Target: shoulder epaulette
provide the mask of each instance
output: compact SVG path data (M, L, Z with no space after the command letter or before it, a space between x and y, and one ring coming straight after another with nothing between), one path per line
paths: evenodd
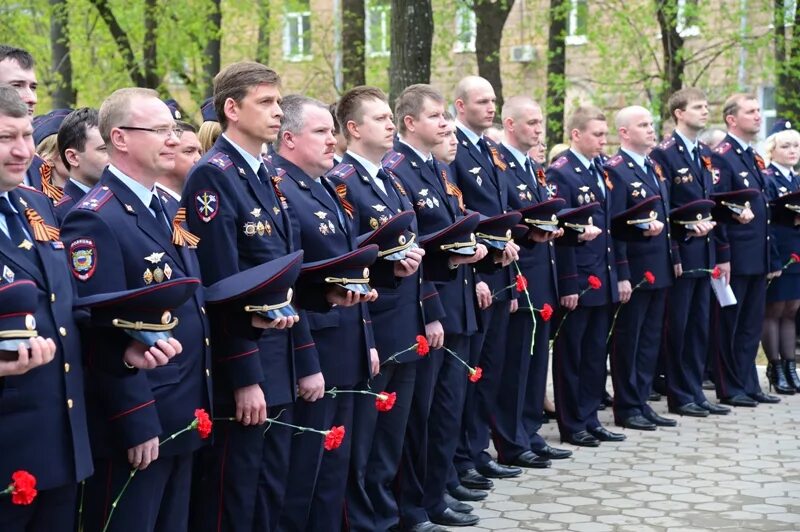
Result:
M550 167L555 169L559 169L564 166L568 163L568 158L565 156L561 156L555 161L550 165Z
M624 160L622 156L618 154L609 159L605 164L610 167L615 167L617 166Z
M211 164L221 169L221 170L225 170L233 165L232 161L228 155L222 152L218 152L211 157L208 161Z
M280 167L279 166L276 170L276 176L282 179L285 174L286 176L286 171L284 168Z
M397 151L391 150L386 154L382 160L382 164L384 168L391 169L395 169L405 158L405 156Z
M106 186L100 186L89 191L76 206L76 208L86 210L97 211L114 196L113 192Z
M730 142L726 141L725 141L720 144L714 149L714 152L720 155L727 153L731 148L732 146Z
M762 171L762 173L765 175L766 175L770 176L775 175L775 171L773 167L769 167Z
M34 192L40 195L46 196L43 192L36 188L23 183L21 183L17 186L21 189L23 189L29 192Z
M72 197L66 194L53 206L59 207L71 201L72 201Z
M670 147L675 144L675 138L671 136L670 136L666 138L663 141L657 145L657 148L660 149L664 150Z
M344 163L340 163L331 170L327 176L345 180L356 173L355 167L351 164Z

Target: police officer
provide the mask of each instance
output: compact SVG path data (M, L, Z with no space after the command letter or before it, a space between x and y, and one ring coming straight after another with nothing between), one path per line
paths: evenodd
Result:
M672 256L675 279L673 286L668 289L667 319L665 320L663 350L665 364L668 407L671 412L694 417L705 417L710 414L725 415L730 409L707 401L702 389L703 374L707 358L711 294L708 272L715 266L714 247L711 234L716 224L713 220L701 221L693 220L693 229L688 233L672 235ZM692 202L709 199L713 189L711 169L711 150L698 139L698 134L705 126L709 117L706 95L698 88L685 88L671 95L667 105L676 123L673 134L652 150L650 157L662 167L669 193L669 209L678 209Z
M58 143L60 156L70 175L64 187L64 195L61 200L56 203L55 210L58 218L61 222L68 212L99 180L108 161L106 146L99 132L98 125L98 113L96 109L88 108L80 108L69 114L62 123L58 133Z
M501 256L494 252L484 272L480 273L477 288L483 323L482 334L473 337L470 352L471 361L487 369L477 386L468 388L462 423L462 439L454 461L460 476L474 475L474 469L481 477L504 478L520 475L521 468L498 465L485 451L489 443L489 429L493 413L503 365L507 327L515 293L502 289L509 285L512 277L508 264L518 258L518 246L510 240ZM495 92L488 80L475 76L467 76L459 82L455 91L456 122L459 145L455 160L451 165L454 184L461 189L466 207L487 216L494 216L508 211L507 190L503 183L507 163L503 160L495 143L484 136L484 132L491 126L495 112Z
M769 271L769 214L765 193L766 182L762 172L766 167L763 160L750 145L760 130L761 118L760 106L755 95L735 94L727 99L723 107L723 115L728 131L727 137L713 152L714 190L718 193L755 189L760 192L741 213L734 215L732 223L720 225L717 235L717 264L733 290L738 304L717 308L718 326L713 328L717 345L712 348L712 365L717 394L724 404L742 407L754 407L761 403L777 403L780 398L766 394L760 388L755 362L763 322L765 306L766 276Z
M140 470L117 505L109 530L134 530L179 529L188 527L189 499L193 452L203 444L199 437L189 436L162 443L169 435L179 431L194 419L194 409L202 408L210 412L210 367L209 328L204 314L202 293L197 292L172 313L181 323L168 343L162 339L154 346L182 353L163 367L145 371L127 368L122 357L133 345L129 337L116 331L94 331L85 338L90 364L89 411L97 471L103 471L86 482L85 517L89 529L102 528L109 516L105 501L115 498L129 478L131 467ZM178 136L168 109L151 89L118 89L100 106L99 129L109 149L109 165L96 188L66 216L61 230L80 297L157 285L165 281L199 276L196 259L185 243L176 246L173 224L168 220L154 191L155 177L173 164L174 152ZM103 353L103 357L93 357L90 353Z
M501 387L493 432L493 438L500 463L539 468L549 466L549 459L563 459L572 455L571 451L554 448L548 445L538 433L544 420L543 402L546 388L549 353L550 322L533 309L543 309L546 303L554 308L558 305L557 278L553 240L563 233L563 229L547 232L532 228L520 245L519 272L529 280L530 305L524 294L518 294L518 310L510 315L508 330L507 358L503 368ZM506 185L509 205L518 210L548 201L544 170L527 154L538 145L543 129L543 116L540 106L527 96L514 96L505 101L502 112L505 141L498 148L508 165ZM530 350L532 341L534 352Z
M356 250L357 246L352 207L340 185L336 189L322 176L331 168L335 143L332 118L326 105L310 98L291 94L281 103L285 118L281 125L272 162L279 168L280 188L288 204L296 247L304 249L304 261L310 263L330 259ZM301 298L299 303L307 309L311 333L317 346L318 356L314 361L314 370L302 375L299 398L295 404L295 419L298 424L323 430L334 424L353 428L354 394L325 395L325 389L349 390L367 388L367 380L378 373L379 363L366 304L378 297L374 289L362 293L333 285L316 302ZM342 447L324 454L314 434L300 436L294 440L290 465L290 479L280 521L280 530L340 530L352 439L346 436ZM363 278L370 278L368 269Z
M554 346L554 388L558 423L562 441L581 446L598 446L601 441L622 441L625 435L610 432L600 424L597 414L605 389L606 373L606 336L609 330L611 305L618 301L617 273L610 232L611 206L608 187L595 161L605 145L608 128L604 114L597 107L581 106L572 115L567 124L571 148L550 165L547 172L549 193L566 201L569 208L598 202L598 209L592 218L595 225L588 225L578 237L585 245L576 247L558 246L556 264L558 268L560 303L567 314ZM589 290L579 297L589 284L588 276L596 276L602 284L599 288Z
M14 471L26 470L36 478L37 496L30 505L13 505L10 497L0 498L0 528L11 531L73 529L75 520L75 508L78 484L93 472L87 431L80 341L72 310L73 293L68 266L64 260L64 247L55 230L57 225L50 200L42 194L21 184L33 157L32 128L25 104L14 89L0 86L0 123L8 139L0 148L0 291L5 299L1 305L4 313L15 315L15 305L20 305L21 323L0 322L0 329L30 332L16 345L4 342L0 347L0 398L3 408L0 418L6 435L0 444L0 479L9 484Z
M272 530L276 527L287 481L292 429L274 426L264 433L264 424L268 415L290 423L298 379L307 373L307 361L316 357L316 351L305 321L293 315L269 320L216 311L211 315L215 381L214 400L219 417L236 417L236 422L218 423L212 451L199 461L205 476L196 483L200 490L196 529ZM182 200L190 231L199 237L198 252L204 284L211 285L242 271L296 251L288 215L274 188L275 169L260 157L261 145L276 138L283 114L280 108L280 78L276 72L259 63L242 62L229 65L215 76L213 104L224 132L189 174ZM300 392L305 393L304 381L300 378Z
M648 158L647 154L656 143L655 130L650 112L641 106L628 106L617 112L615 121L621 145L619 152L607 161L604 169L609 180L608 192L616 212L634 210L633 220L628 216L618 214L623 223L623 235L614 235L614 246L618 277L618 288L621 307L616 325L610 340L615 421L617 425L636 430L655 430L657 426L674 426L677 422L657 415L647 403L656 369L660 344L667 289L672 284L673 274L669 229L665 230L669 209L668 191L663 171L659 165ZM654 197L658 198L641 213L637 212L636 206ZM624 234L637 219L644 220L655 219L635 224L630 242ZM654 276L654 282L643 281L646 271Z
M426 329L425 321L434 321L443 314L433 283L427 282L423 288L418 269L425 251L420 248L408 251L403 260L396 262L381 260L371 269L379 297L369 307L376 347L382 364L381 371L371 382L373 389L397 393L397 400L391 412L378 416L372 401L357 399L354 417L353 444L348 485L346 527L352 530L384 530L397 523L399 517L397 505L391 486L398 469L410 407L419 358L415 350L406 351ZM383 92L373 87L357 87L344 94L336 106L347 142L347 148L340 163L328 175L334 186L346 186L348 202L353 205L357 233L364 235L382 226L395 215L413 208L402 185L382 168L381 159L392 146L395 129L387 99ZM441 347L442 334L431 338L434 349ZM416 236L419 230L412 215L411 232ZM402 351L406 353L387 362L392 355ZM384 273L382 282L375 277L382 269ZM423 303L429 312L423 319Z

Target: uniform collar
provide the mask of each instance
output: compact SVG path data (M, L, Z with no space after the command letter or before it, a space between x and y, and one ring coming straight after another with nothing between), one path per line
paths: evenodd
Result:
M529 157L516 148L504 142L502 144L512 155L517 161L522 168L524 168L526 163Z
M107 169L114 175L141 201L144 206L149 208L151 200L154 194L153 190L149 189L134 179L126 175L112 164L109 164Z
M784 178L788 179L787 180L791 181L790 177L792 172L792 169L786 167L772 160L771 164L777 168Z
M401 137L398 137L398 141L410 149L424 162L429 161L432 157L431 153L426 154L420 151L413 146L407 142Z
M372 179L375 179L377 175L380 168L370 161L359 155L347 149L346 154L350 156L358 162L366 171Z
M686 149L692 154L694 150L698 145L697 138L693 141L690 140L684 135L676 128L674 131L675 135L682 141Z
M168 187L156 181L155 187L159 190L167 194L180 203L181 199L181 196Z
M258 175L258 171L264 160L260 157L255 157L229 138L225 133L222 133L222 137L224 137L227 142L240 154L245 161L251 168L254 174Z
M69 181L83 192L88 193L91 188L91 187L88 186L80 182L75 179L70 177Z
M456 126L467 138L471 142L478 148L478 142L483 136L478 135L459 121L457 119L455 122Z
M569 148L569 150L579 161L584 167L584 168L589 169L591 165L591 161L581 154L572 148Z
M620 150L631 158L642 170L646 171L646 167L645 164L646 160L645 156L624 148L620 148Z
M729 132L728 131L728 135L732 138L740 145L741 149L746 151L747 149L751 148L750 144L741 139L733 134Z

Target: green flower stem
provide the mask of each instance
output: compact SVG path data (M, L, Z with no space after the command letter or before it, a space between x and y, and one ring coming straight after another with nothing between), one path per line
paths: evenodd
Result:
M537 324L536 323L535 313L535 309L531 301L529 292L527 286L527 281L525 284L524 293L526 297L530 310L533 322L533 329L531 338L530 351L530 356L533 356L535 337ZM523 275L517 261L512 261L517 271L519 276Z
M476 370L473 368L458 355L453 351L445 346L441 347L447 352L453 356L472 373Z
M384 396L386 394L377 393L365 390L340 390L334 387L334 388L325 391L324 393L334 398L339 394L344 393L357 394L368 395L376 397L376 398Z
M419 345L419 343L414 344L408 348L399 352L395 353L389 357L383 362L379 365L381 366L385 365L391 361L396 363L397 356L413 350L417 348Z
M607 343L609 342L613 332L617 319L622 307L623 307L623 303L618 304L618 305L613 318L612 323L607 336ZM633 293L633 292L647 282L646 278L641 280L638 284L634 286L631 292L631 298Z

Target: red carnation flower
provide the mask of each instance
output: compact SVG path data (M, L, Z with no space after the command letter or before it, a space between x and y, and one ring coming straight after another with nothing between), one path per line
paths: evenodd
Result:
M553 314L553 309L550 304L547 303L546 302L540 312L542 319L546 322L550 320Z
M655 277L653 273L649 271L645 271L644 276L645 280L651 285L655 283Z
M12 498L12 503L18 505L27 505L32 503L38 493L35 488L36 484L36 478L28 472L20 469L12 474L12 482L9 488Z
M208 438L211 433L212 429L212 422L207 412L203 409L196 409L194 412L196 427L202 440Z
M596 276L592 275L588 277L588 281L589 287L595 290L596 290L602 287L602 281Z
M417 335L416 338L417 345L416 350L419 356L424 356L429 353L430 347L428 342L425 336L421 335Z
M476 366L474 369L470 367L470 371L469 380L474 383L480 380L482 376L482 368Z
M800 262L800 255L796 253L792 253L790 256L791 261L795 263L796 263Z
M722 273L719 267L715 266L711 273L712 278L714 279L718 279L721 277Z
M377 395L375 402L375 405L378 411L382 412L386 412L391 410L396 402L396 392L386 393L387 392L382 392Z
M334 426L325 433L324 448L329 451L336 449L341 446L342 443L345 436L345 426Z
M527 288L528 284L527 280L524 275L520 274L519 273L516 277L516 289L518 292L522 292Z

